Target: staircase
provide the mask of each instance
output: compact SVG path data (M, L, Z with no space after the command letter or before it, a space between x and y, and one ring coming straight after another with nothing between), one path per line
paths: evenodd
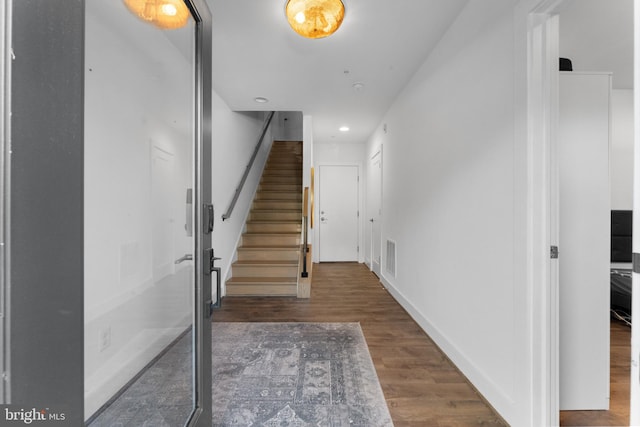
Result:
M301 239L302 199L302 143L291 141L274 141L246 224L246 228L237 251L237 261L232 264L232 276L226 283L226 296L297 296L298 269Z

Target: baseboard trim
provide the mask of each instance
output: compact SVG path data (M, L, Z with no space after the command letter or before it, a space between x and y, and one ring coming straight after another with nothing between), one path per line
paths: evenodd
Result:
M407 312L420 327L434 342L459 371L464 376L468 379L471 384L488 405L492 407L505 421L510 418L509 415L517 403L510 397L488 377L452 342L426 317L393 285L382 275L379 280L391 295Z

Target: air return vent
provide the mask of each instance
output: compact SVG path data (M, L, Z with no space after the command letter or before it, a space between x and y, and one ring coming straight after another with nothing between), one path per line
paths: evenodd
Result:
M386 243L386 272L395 277L396 273L396 243L393 241L388 239Z

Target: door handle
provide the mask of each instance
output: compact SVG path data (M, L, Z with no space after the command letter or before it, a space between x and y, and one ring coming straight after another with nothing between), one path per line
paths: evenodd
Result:
M185 254L185 255L178 259L173 263L178 264L179 264L185 261L189 261L193 260L193 255L191 254Z

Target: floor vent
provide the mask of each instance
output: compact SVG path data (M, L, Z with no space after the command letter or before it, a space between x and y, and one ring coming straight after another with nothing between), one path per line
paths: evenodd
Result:
M396 270L396 243L393 241L388 239L386 243L386 272L390 274L395 278Z

